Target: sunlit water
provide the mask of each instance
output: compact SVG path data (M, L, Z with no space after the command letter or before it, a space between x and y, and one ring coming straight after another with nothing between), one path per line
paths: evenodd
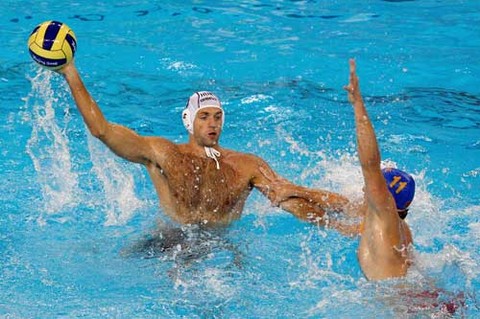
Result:
M222 1L167 2L156 4L142 0L110 3L33 1L0 4L2 49L0 53L1 133L0 318L179 318L353 318L405 318L477 317L480 312L479 294L480 208L480 101L477 76L480 72L479 2L473 1ZM171 228L171 223L160 210L145 169L117 158L88 134L60 75L36 67L27 55L26 40L33 26L49 18L64 21L75 30L79 44L76 62L86 84L109 120L129 126L144 135L160 135L180 143L188 139L179 117L187 97L195 90L214 90L224 102L227 119L221 141L224 147L257 154L284 176L301 185L330 189L358 199L361 195L362 180L356 157L353 115L342 88L348 79L348 58L355 57L367 106L376 128L383 159L414 173L419 188L407 220L414 234L416 264L406 278L381 282L366 282L356 259L357 239L343 237L335 231L312 226L270 206L255 190L249 199L242 218L226 229L210 231L185 226L179 233L182 239L163 253L156 250L155 233L158 228Z

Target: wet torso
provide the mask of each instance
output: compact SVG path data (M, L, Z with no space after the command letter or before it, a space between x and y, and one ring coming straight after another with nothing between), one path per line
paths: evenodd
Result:
M226 224L240 217L245 202L252 188L251 181L252 176L249 171L248 163L242 154L227 150L223 150L219 159L221 169L217 169L215 160L205 157L201 157L191 154L185 145L178 145L167 154L165 163L161 167L152 163L146 166L158 194L161 205L167 214L174 220L183 224Z
M398 236L392 234L380 218L373 213L366 213L364 218L358 254L359 261L363 272L368 279L375 280L383 279L393 277L399 277L405 275L411 263L412 236L408 225L402 220L394 227L398 227Z

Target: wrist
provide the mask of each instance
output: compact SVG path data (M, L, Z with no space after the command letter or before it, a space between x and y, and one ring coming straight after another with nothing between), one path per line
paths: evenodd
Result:
M74 67L73 62L70 62L59 70L58 72L62 74L65 78L74 76L76 72L75 65Z

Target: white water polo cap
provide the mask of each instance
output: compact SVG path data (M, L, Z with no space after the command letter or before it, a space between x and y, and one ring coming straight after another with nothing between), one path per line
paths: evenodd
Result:
M207 107L214 107L223 110L220 101L217 96L210 92L206 91L199 91L191 95L182 113L182 120L185 127L191 135L195 129L193 124L197 113L199 109ZM223 129L224 120L225 116L223 111L222 113L222 127Z

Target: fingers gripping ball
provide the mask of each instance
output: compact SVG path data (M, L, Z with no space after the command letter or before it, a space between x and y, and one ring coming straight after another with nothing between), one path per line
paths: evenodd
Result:
M52 70L57 70L69 63L73 59L77 46L77 41L74 33L67 25L57 21L46 21L37 26L32 32L28 40L28 44L29 52L34 61L42 66Z

